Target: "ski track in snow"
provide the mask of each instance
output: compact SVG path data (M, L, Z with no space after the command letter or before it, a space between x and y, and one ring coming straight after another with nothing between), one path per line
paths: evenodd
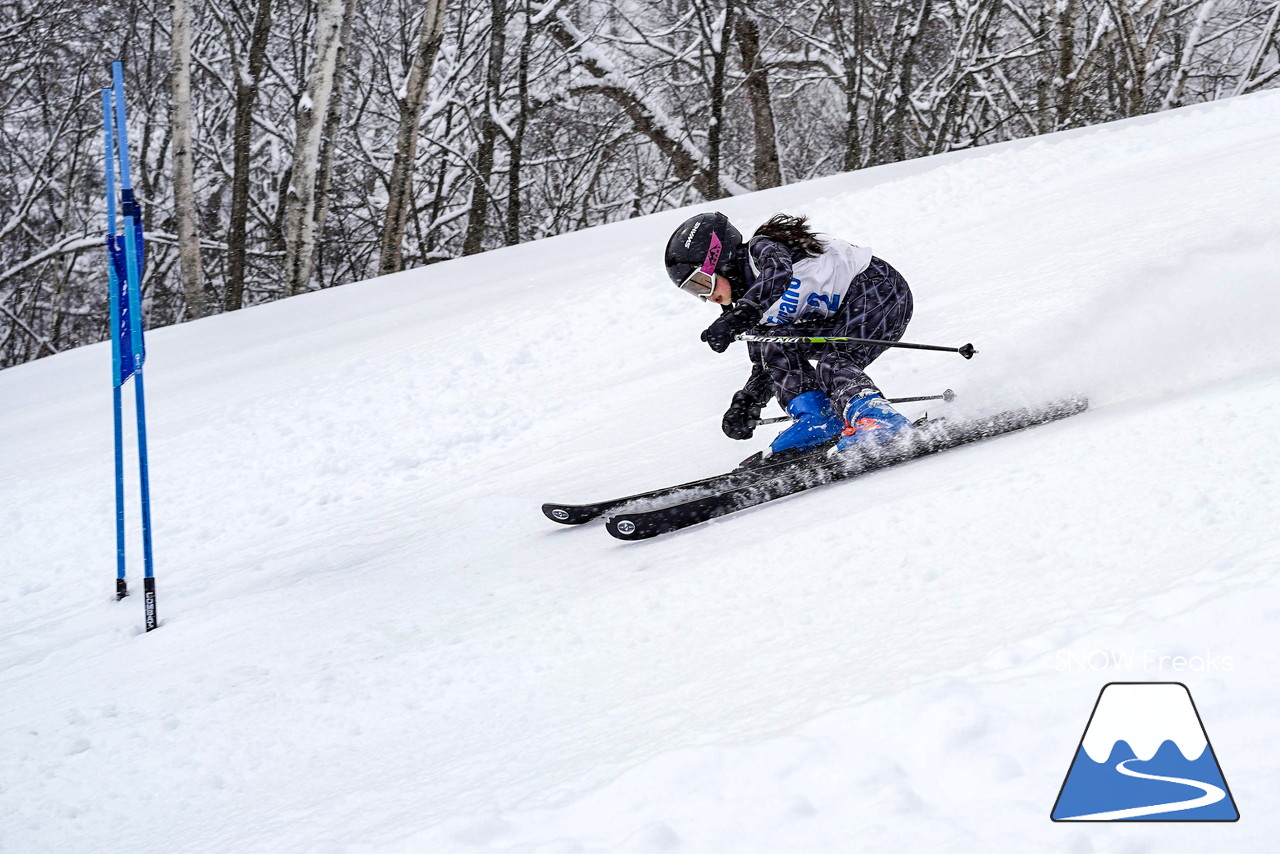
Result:
M1107 821L1163 814L1189 810L1218 803L1226 797L1226 791L1215 785L1186 778L1154 775L1136 771L1128 768L1126 763L1139 759L1131 759L1118 763L1115 767L1118 773L1129 777L1174 783L1199 789L1202 795L1182 801L1093 813L1059 819L1063 821Z
M891 396L957 390L959 412L985 412L1083 390L1093 407L1075 418L796 496L647 543L619 544L596 525L565 530L540 516L541 501L605 498L724 470L765 442L732 443L718 433L720 414L747 371L740 347L717 357L696 337L713 315L666 283L659 250L688 209L607 226L148 333L147 385L160 630L143 636L141 596L110 602L114 562L109 345L94 345L0 373L0 851L547 852L1010 851L1271 851L1280 831L1275 737L1279 551L1276 423L1280 423L1280 238L1277 234L1280 92L1260 94L1155 116L838 176L717 202L734 220L757 223L778 209L809 213L819 227L871 246L911 281L918 305L909 340L978 346L975 360L900 351L880 358L872 373ZM1245 818L1229 829L1132 824L1100 831L1052 824L1047 817L1099 686L1124 679L1177 679L1190 685ZM1068 664L1099 650L1228 656L1232 664L1198 672L1090 670ZM136 507L129 507L131 581L141 589Z

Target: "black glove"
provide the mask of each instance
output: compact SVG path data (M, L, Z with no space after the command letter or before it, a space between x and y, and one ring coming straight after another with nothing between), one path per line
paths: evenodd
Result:
M763 405L744 390L735 392L730 406L724 415L722 422L722 429L725 434L732 439L743 440L751 438L760 418L761 410Z
M760 310L752 304L743 302L723 312L701 335L701 340L707 343L717 353L724 352L737 335L757 324L760 318Z

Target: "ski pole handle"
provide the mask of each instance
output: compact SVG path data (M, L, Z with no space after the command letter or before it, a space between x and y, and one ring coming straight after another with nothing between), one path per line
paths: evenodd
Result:
M887 399L887 403L895 404L936 400L943 400L949 402L954 399L956 395L952 389L946 389L942 394L935 395ZM764 425L778 423L792 420L791 416L780 416L758 420L757 425Z
M966 359L970 359L978 352L971 343L958 347L917 344L895 341L849 337L787 336L761 335L745 333L737 335L735 340L753 343L801 343L812 344L835 343L852 343L882 345L888 347L960 353Z

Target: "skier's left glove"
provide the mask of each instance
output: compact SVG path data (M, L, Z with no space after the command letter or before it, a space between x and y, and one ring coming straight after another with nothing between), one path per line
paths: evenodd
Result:
M724 352L737 335L749 329L758 323L760 318L760 310L751 303L741 302L726 311L701 334L701 340L705 342L717 353Z

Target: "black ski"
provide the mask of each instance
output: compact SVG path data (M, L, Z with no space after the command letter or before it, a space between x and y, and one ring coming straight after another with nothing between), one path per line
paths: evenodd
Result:
M824 454L810 457L791 468L766 473L745 484L728 486L718 493L696 495L682 502L653 509L623 512L607 519L606 528L612 536L626 540L641 540L682 529L715 518L832 482L847 479L962 445L1076 415L1088 408L1088 399L1081 397L1059 401L1043 407L1011 410L985 418L959 422L940 420L924 424L898 444L855 452L833 459Z
M739 487L797 468L825 453L833 442L801 454L780 455L765 462L756 454L746 460L737 469L684 483L590 504L543 503L542 510L550 520L567 525L578 525L588 522L631 504L664 504L677 503Z

